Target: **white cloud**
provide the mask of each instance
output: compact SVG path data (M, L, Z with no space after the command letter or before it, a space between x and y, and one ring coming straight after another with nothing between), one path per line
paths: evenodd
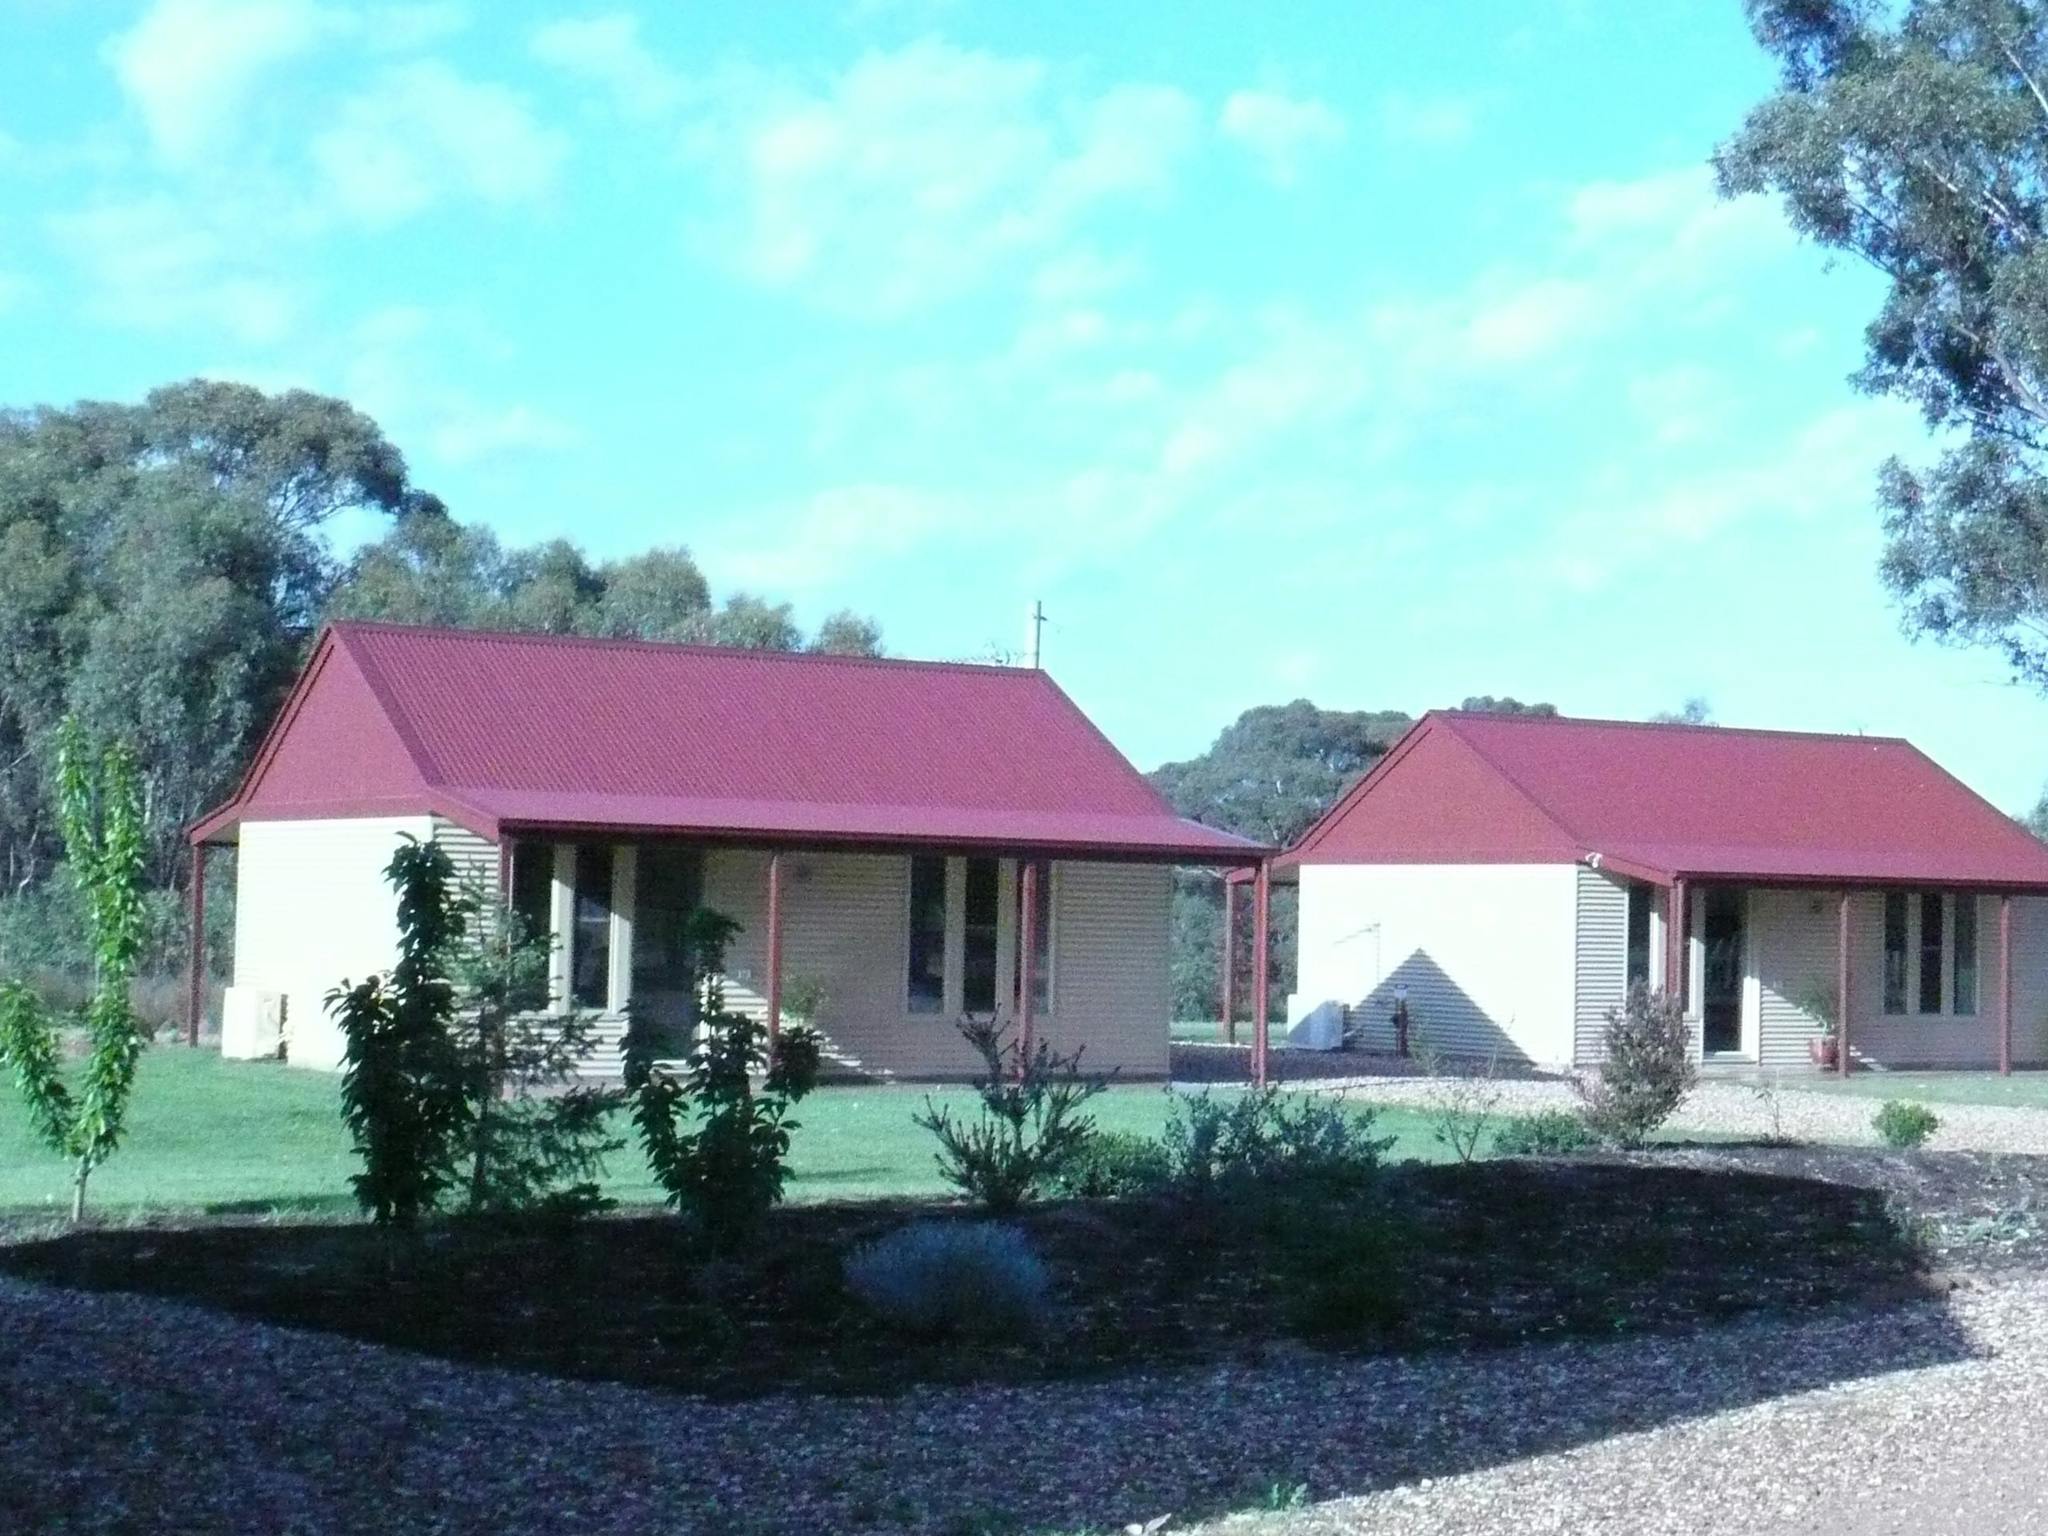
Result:
M729 258L747 277L766 286L798 288L829 308L872 315L895 315L955 297L1019 255L1059 252L1079 224L1097 207L1164 189L1195 135L1195 111L1188 97L1165 87L1126 85L1081 100L1054 95L1042 64L925 41L894 52L869 52L820 92L795 93L756 86L698 144L708 159L738 168L740 205L730 221Z
M1259 158L1268 177L1281 186L1297 182L1310 154L1340 144L1347 135L1344 118L1325 102L1310 98L1296 98L1272 91L1238 90L1226 100L1218 122L1222 134L1246 147Z
M789 592L815 588L843 578L849 568L899 556L949 530L966 531L976 522L948 497L914 487L882 482L828 487L779 517L770 515L777 534L771 544L746 543L722 553L717 562L739 584ZM759 526L760 519L749 518L750 530Z
M657 59L640 39L638 18L628 13L555 21L536 29L529 44L535 58L571 75L603 87L622 110L639 117L656 118L673 109L684 96L684 79Z
M190 163L206 152L239 125L258 87L281 66L308 53L350 24L347 15L304 0L157 0L132 28L108 41L103 52L142 118L158 151L171 163Z
M464 401L453 404L444 420L430 432L433 446L441 458L462 465L519 454L558 451L578 444L582 435L564 419L523 403L499 408L479 407Z
M102 203L52 220L53 235L69 250L90 287L87 307L108 322L143 329L197 326L215 330L240 343L262 345L277 342L294 328L299 307L295 290L242 258L252 243L208 222L164 195L134 201Z
M1397 92L1383 99L1378 112L1381 131L1387 139L1397 144L1433 147L1455 146L1471 139L1478 122L1478 104L1468 96L1420 96Z
M369 46L383 52L412 52L432 46L466 30L472 19L469 6L458 3L435 3L424 3L374 5L365 13L363 32Z
M422 211L446 196L462 196L501 206L536 200L550 191L569 148L564 136L537 121L521 96L503 85L469 80L439 62L424 61L388 70L371 88L344 103L332 126L316 137L311 150L335 207L346 216L370 225L390 225Z

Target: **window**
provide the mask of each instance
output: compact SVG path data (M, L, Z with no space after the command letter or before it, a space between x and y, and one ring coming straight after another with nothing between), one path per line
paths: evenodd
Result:
M1952 1013L1961 1016L1975 1016L1977 1008L1977 898L1970 894L1958 894L1954 899L1952 997Z
M912 1015L946 1014L990 1017L1000 1009L1016 1012L1020 998L1021 874L1017 861L991 857L919 856L909 858L908 940L906 954L906 1009ZM1052 976L1057 947L1054 931L1054 866L1041 864L1037 885L1034 942L1033 1013L1043 1018L1054 995Z
M1921 893L1919 904L1921 925L1919 950L1918 1011L1924 1014L1937 1014L1942 1011L1943 947L1943 898L1938 892Z
M511 907L526 937L551 937L553 932L554 848L548 843L525 841L513 845Z
M1630 987L1638 983L1648 985L1651 973L1651 917L1655 899L1655 888L1644 884L1630 884L1627 894L1626 968L1625 981Z
M945 1010L946 935L947 925L947 859L936 856L916 856L910 860L909 950L907 987L908 1011L913 1014L936 1014Z
M1032 918L1032 1013L1038 1017L1046 1016L1050 1006L1052 959L1052 869L1048 863L1038 867ZM1021 1001L1022 967L1020 962L1013 978L1012 1005ZM1018 880L1019 913L1022 912L1022 870L1020 865ZM1017 935L1021 954L1022 924L1020 916Z
M694 978L686 938L688 921L702 901L702 856L693 849L649 843L638 850L635 868L635 906L632 940L632 973L635 993L644 990L688 994L694 991Z
M610 980L613 854L607 845L583 845L576 847L572 933L570 952L571 1000L578 1008L607 1009L610 1002Z
M1001 873L999 861L993 858L966 858L965 875L961 1008L969 1015L986 1015L994 1013L998 989L997 965L1001 906Z
M1887 1015L1902 1015L1906 1010L1908 950L1908 898L1905 892L1893 891L1885 895L1884 917L1883 1012Z

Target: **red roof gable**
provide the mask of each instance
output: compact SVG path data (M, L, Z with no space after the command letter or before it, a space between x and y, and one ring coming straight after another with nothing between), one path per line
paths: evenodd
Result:
M1619 871L1663 882L1674 877L2048 887L2048 847L1902 739L1454 712L1426 715L1351 792L1284 854L1282 863L1535 861L1596 856Z
M400 801L449 816L489 836L520 827L854 842L981 845L1194 859L1250 857L1257 845L1181 819L1044 672L1016 668L790 654L341 622L331 626L235 800L194 829L203 838L250 817L361 813ZM381 751L379 732L403 744L402 765ZM343 750L359 734L367 748Z

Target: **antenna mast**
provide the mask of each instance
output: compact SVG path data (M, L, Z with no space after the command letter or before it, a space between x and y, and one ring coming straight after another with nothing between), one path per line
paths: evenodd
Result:
M1042 667L1042 633L1046 620L1042 600L1034 600L1027 614L1027 623L1025 653L1028 668L1039 671Z

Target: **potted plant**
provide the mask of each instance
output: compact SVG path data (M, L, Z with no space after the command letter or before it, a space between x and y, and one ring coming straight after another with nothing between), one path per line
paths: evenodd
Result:
M1816 1033L1808 1039L1809 1058L1818 1069L1832 1070L1839 1065L1839 1015L1837 989L1833 980L1812 979L1790 991L1787 998L1813 1021Z

